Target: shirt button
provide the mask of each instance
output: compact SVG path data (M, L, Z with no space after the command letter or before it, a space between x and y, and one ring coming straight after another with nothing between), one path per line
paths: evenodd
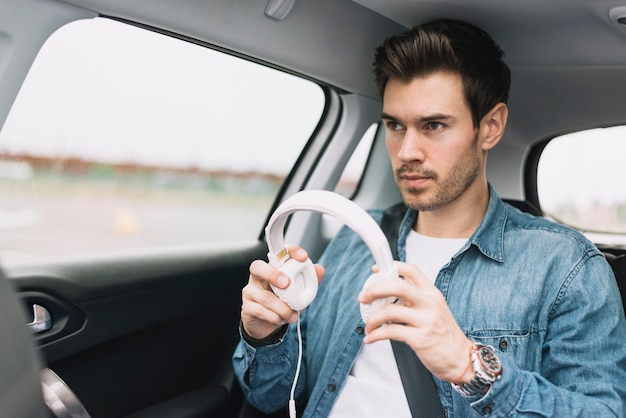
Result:
M484 415L485 414L491 414L492 412L492 406L490 405L483 407L482 411Z
M327 385L327 389L331 392L335 391L336 387L333 383Z
M362 334L364 332L364 328L362 326L358 326L356 329L357 334Z
M508 344L506 340L503 339L499 341L499 349L502 351L506 351L507 347L508 349Z

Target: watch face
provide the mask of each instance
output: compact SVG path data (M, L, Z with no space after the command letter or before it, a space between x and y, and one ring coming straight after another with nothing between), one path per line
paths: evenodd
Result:
M491 374L496 375L500 375L502 368L500 360L491 347L484 346L480 346L478 350L478 357L483 365Z

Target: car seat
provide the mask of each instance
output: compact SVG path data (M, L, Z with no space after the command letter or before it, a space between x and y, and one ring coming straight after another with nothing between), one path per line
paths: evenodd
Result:
M26 327L25 312L19 304L18 299L11 286L1 270L0 273L0 417L15 418L36 418L49 417L50 413L46 407L43 398L40 374L41 368L41 362L35 351L33 340Z

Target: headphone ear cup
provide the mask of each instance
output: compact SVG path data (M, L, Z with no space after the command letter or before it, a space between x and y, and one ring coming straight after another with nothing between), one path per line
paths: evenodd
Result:
M289 259L278 269L291 278L290 284L287 288L281 289L271 285L272 290L277 296L291 307L295 311L301 311L312 303L317 293L318 287L318 281L314 266L309 257L305 262L300 262L293 259Z
M394 296L389 297L377 299L368 304L362 303L360 305L360 311L363 322L367 323L370 316L375 312L383 308L389 304L401 304L402 302ZM365 289L380 282L389 280L388 276L380 274L373 274L366 280L362 288ZM396 277L397 280L397 274Z

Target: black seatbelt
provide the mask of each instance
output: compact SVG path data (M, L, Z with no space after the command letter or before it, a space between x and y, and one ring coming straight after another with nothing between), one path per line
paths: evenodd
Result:
M442 418L446 416L440 401L432 375L409 346L403 342L391 340L392 348L411 413L413 418ZM389 242L391 251L394 259L398 259L397 245L399 228L407 208L402 202L390 207L385 211L380 225Z

